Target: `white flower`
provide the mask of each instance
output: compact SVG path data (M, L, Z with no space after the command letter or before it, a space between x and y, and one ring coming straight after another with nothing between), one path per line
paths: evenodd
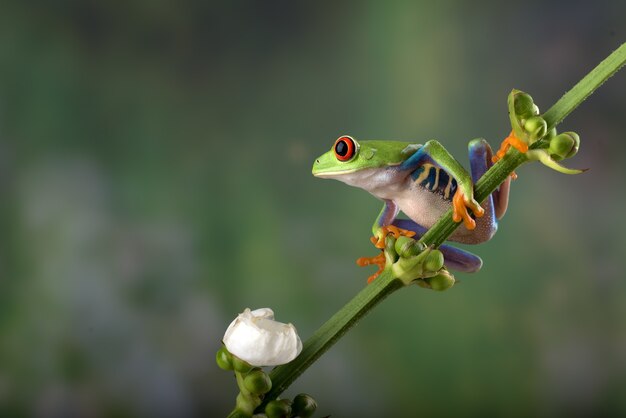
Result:
M223 338L223 342L229 352L254 366L274 366L287 363L294 359L302 351L302 343L293 324L286 324L274 321L274 312L269 308L263 308L252 311L247 307L229 326Z

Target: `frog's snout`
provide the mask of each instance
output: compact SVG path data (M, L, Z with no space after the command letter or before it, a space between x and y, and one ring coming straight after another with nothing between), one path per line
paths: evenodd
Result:
M320 161L319 159L320 158L316 159L312 167L312 173L315 177L317 175L317 171L316 170L319 165Z

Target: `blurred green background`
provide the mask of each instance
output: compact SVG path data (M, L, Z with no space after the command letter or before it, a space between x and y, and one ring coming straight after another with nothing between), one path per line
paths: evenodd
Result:
M371 270L356 267L356 257L375 254L367 236L381 204L365 192L310 176L311 163L342 133L364 139L439 140L465 164L467 140L483 136L496 145L508 132L506 96L513 87L528 91L544 110L625 39L626 2L462 2L320 2L8 1L0 9L0 417L94 417L225 416L233 405L237 387L232 375L217 369L213 358L227 325L243 308L273 307L279 320L295 323L304 339L363 287ZM442 295L415 287L393 294L316 363L285 394L310 393L318 401L320 414L337 417L426 416L626 416L626 228L623 223L626 201L626 73L621 72L567 118L560 130L576 130L582 138L581 153L567 164L591 170L573 178L537 165L520 168L508 211L494 240L473 249L486 262L480 274L457 276L463 283Z

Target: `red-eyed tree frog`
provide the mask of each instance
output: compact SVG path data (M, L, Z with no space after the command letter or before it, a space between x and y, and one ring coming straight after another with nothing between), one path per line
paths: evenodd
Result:
M510 183L510 177L487 199L481 204L474 199L473 185L493 163L491 146L483 139L472 140L469 144L471 176L438 141L430 140L423 145L406 142L390 141L359 141L349 136L340 136L330 150L315 160L312 171L316 177L335 179L352 186L362 188L383 201L384 205L372 228L373 236L372 241L377 248L384 248L385 237L389 234L421 237L448 209L453 208L453 220L457 222L463 221L465 227L457 229L449 239L460 243L477 244L489 240L496 232L498 220L503 216L507 208ZM444 256L446 266L459 271L474 272L480 269L482 262L480 258L466 251L443 244L440 248ZM382 254L376 257L356 260L361 265L378 264L381 270L368 280L373 280L384 267L385 259ZM403 212L409 219L396 219L399 211Z

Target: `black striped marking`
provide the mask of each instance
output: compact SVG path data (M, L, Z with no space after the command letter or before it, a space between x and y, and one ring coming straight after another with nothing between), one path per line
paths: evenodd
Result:
M423 164L411 173L412 178L418 185L431 192L441 194L444 199L451 200L455 193L457 188L457 184L456 180L440 167L430 164Z

